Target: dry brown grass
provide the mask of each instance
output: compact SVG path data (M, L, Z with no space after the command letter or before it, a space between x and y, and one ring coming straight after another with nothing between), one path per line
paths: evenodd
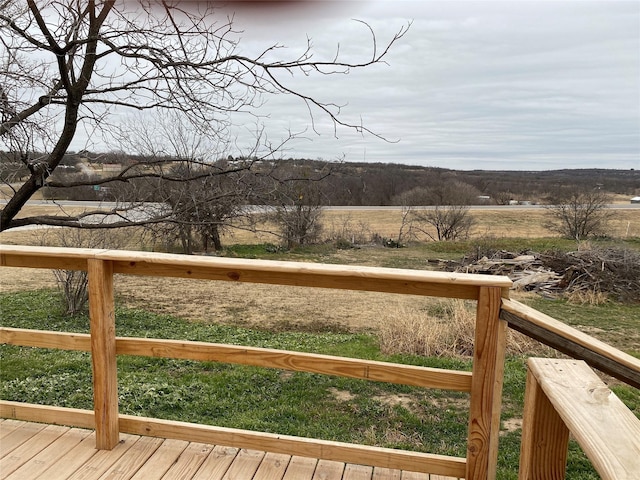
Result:
M467 353L471 347L473 314L465 313L458 304L444 305L428 298L375 293L243 284L162 278L122 277L115 280L116 296L125 306L180 316L189 320L251 326L261 328L315 331L320 330L349 331L384 331L386 348L428 355L448 354L445 352ZM536 237L549 235L541 226L544 211L534 209L513 211L480 210L475 212L484 228L478 235L489 231L493 237ZM360 231L366 223L371 232L392 236L400 224L400 212L395 210L326 211L328 225L341 226L348 221ZM51 271L2 268L0 272L0 291L55 287L55 281ZM43 232L38 230L26 231L5 231L0 236L1 243L41 245ZM332 261L377 265L381 262L374 252L368 252L365 259L349 249L332 256ZM617 222L626 230L627 222L631 222L633 235L640 235L640 210L616 210ZM276 238L240 231L231 240L238 243L275 242ZM511 352L523 352L531 347L514 335L509 346ZM382 249L387 263L395 256L407 255L405 249ZM444 332L448 323L454 325L452 332ZM444 345L440 352L435 344ZM616 234L616 226L611 233Z
M477 223L471 234L471 238L483 238L489 236L495 238L541 238L555 235L545 228L546 214L545 209L533 208L531 209L519 209L473 210L472 213ZM347 224L348 230L357 235L363 236L376 234L384 238L397 238L402 219L400 210L380 209L382 210L328 210L324 212L323 227L326 233L333 233ZM618 238L640 237L640 209L618 209L612 210L613 214L608 232L610 236ZM262 231L258 233L242 230L235 230L223 235L223 244L235 244L280 243L280 239L276 235L268 233L274 226L263 224L258 226ZM17 244L38 244L32 231L15 230L0 233L0 243ZM36 215L46 213L60 213L63 209L48 207L27 207L20 216Z
M426 311L400 306L388 309L387 320L379 330L380 345L382 353L402 353L427 356L471 356L473 352L475 329L475 304L472 302L454 299L437 299L432 301ZM537 342L509 329L507 335L507 354L540 353L541 348Z

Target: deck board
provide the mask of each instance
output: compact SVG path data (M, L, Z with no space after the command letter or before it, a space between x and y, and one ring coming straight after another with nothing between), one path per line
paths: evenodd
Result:
M21 421L0 419L0 480L49 480L53 479L84 480L288 480L456 480L446 477L338 462L199 443L126 434L120 434L120 442L112 451L95 450L95 432L85 429L39 424Z

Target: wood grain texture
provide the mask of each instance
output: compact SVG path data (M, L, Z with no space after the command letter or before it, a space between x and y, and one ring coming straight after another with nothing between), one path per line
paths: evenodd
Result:
M640 359L634 357L588 335L532 308L514 300L502 299L502 305L501 318L508 322L510 327L518 331L575 358L583 360L594 367L623 381L636 388L640 388Z
M92 433L87 429L70 429L36 455L30 458L28 463L24 464L10 475L4 478L6 472L2 472L2 475L5 480L14 480L31 479L36 478L51 467L63 456L65 452L72 449Z
M332 356L261 348L187 341L122 337L116 337L116 354L207 361L212 361L333 375L399 384L466 392L471 391L471 373L459 371ZM54 332L0 327L0 343L25 346L86 351L91 351L91 335L61 332Z
M127 415L120 415L120 430L128 433L186 440L293 455L396 469L426 472L457 477L464 477L466 460L462 458L353 444L234 429L139 417Z
M519 480L552 479L564 479L565 475L568 450L569 431L540 387L533 373L528 369L525 393L519 473Z
M4 400L0 400L0 417L15 419L46 424L63 425L68 425L83 428L94 428L95 424L95 415L93 411L80 409L57 407L16 402Z
M290 460L282 480L311 480L315 471L318 460L312 458L296 456L292 456Z
M275 453L341 462L358 463L375 467L433 473L450 477L464 477L466 460L463 458L383 448L250 431L133 416L120 414L119 425L121 432L130 434L156 437L258 450ZM85 427L93 424L94 413L92 411L0 401L0 416L13 419L51 423L56 423L56 419L61 419L64 424L77 427ZM37 430L29 432L28 438L34 435L46 425L39 425ZM34 424L27 424L32 431Z
M640 477L640 421L583 361L556 359L529 359L528 364L540 387L556 411L591 461L595 468L603 479L636 480Z
M24 329L5 327L0 327L0 344L7 344L34 347L59 349L81 351L91 351L91 346L90 335L65 332L59 332Z
M468 392L471 388L471 373L458 371L333 356L251 347L183 341L117 337L117 354L123 354L222 362L308 372L393 383Z
M188 446L188 442L184 441L167 439L162 444L153 454L145 464L139 469L135 473L130 480L160 480L177 460Z
M499 318L501 299L501 292L499 288L481 287L478 302L474 348L473 372L469 420L469 428L467 452L467 468L464 477L468 480L493 480L496 474L500 412L504 364L506 323Z
M507 277L388 268L315 264L311 263L237 259L128 251L0 245L0 266L40 268L87 269L87 259L113 262L115 273L152 276L162 276L273 284L359 290L470 299L477 299L479 286L499 286L503 294L508 297L508 289L512 283Z
M115 311L113 289L113 267L111 263L99 260L88 259L88 287L91 343L96 437L97 449L112 449L119 443L117 373L115 323Z

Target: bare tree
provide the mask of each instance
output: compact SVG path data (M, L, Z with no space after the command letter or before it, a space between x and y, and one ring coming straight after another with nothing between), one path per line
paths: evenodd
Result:
M597 188L591 189L569 188L560 190L550 198L552 204L546 207L550 220L546 225L549 229L558 233L567 238L582 240L590 236L605 234L611 214L607 207L610 198L607 193Z
M472 186L462 182L446 179L427 190L421 189L415 197L419 198L427 204L434 207L421 210L415 209L411 211L412 230L421 232L433 240L442 241L450 241L467 238L474 224L474 220L468 208L477 197L478 191Z
M68 228L45 230L40 240L41 244L68 247L99 248L124 248L127 244L127 238L123 235L119 235L112 231L100 230L87 231ZM76 315L83 312L86 308L88 300L88 271L55 269L53 273L62 298L62 302L65 309L65 313L69 315Z
M0 138L7 150L17 153L21 163L28 168L29 176L17 185L11 184L13 192L0 214L0 230L31 224L70 226L80 228L110 228L140 223L123 214L115 222L89 223L85 218L116 213L101 210L75 215L17 216L27 202L45 184L52 188L111 185L143 178L160 178L181 182L166 165L177 160L169 157L134 162L118 173L103 176L98 180L57 181L51 178L81 128L91 137L105 137L105 142L118 127L118 117L125 111L145 112L172 111L187 119L192 128L203 135L220 139L227 138L234 114L254 115L264 96L282 94L297 97L307 109L312 117L319 112L332 120L335 128L342 126L373 133L358 123L350 123L339 116L341 106L315 98L292 86L299 75L347 73L351 70L383 62L390 48L407 31L404 26L385 45L379 45L371 28L371 54L357 61L343 61L339 55L325 61L314 58L310 43L301 55L288 58L277 43L255 56L243 55L239 50L240 33L233 30L233 18L220 18L210 3L200 3L193 9L165 2L137 2L50 0L36 1L1 0L0 5ZM194 179L205 175L194 168ZM161 216L144 220L161 221Z
M321 183L332 172L328 168L324 171L317 172L305 167L297 167L293 166L273 173L275 204L270 220L275 223L279 235L288 249L314 243L319 240L322 227L321 222L323 202Z

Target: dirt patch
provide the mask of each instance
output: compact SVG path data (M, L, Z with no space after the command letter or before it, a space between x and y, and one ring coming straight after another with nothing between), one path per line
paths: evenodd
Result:
M386 394L384 395L378 395L373 397L373 400L377 401L381 403L390 407L400 406L406 409L411 412L416 413L417 409L415 408L416 404L416 399L412 396L404 394Z
M341 390L332 387L327 390L333 395L333 397L337 400L343 402L347 402L353 400L356 396L350 392L349 391Z
M503 435L521 429L523 421L522 418L511 418L502 422L502 426L500 434Z

